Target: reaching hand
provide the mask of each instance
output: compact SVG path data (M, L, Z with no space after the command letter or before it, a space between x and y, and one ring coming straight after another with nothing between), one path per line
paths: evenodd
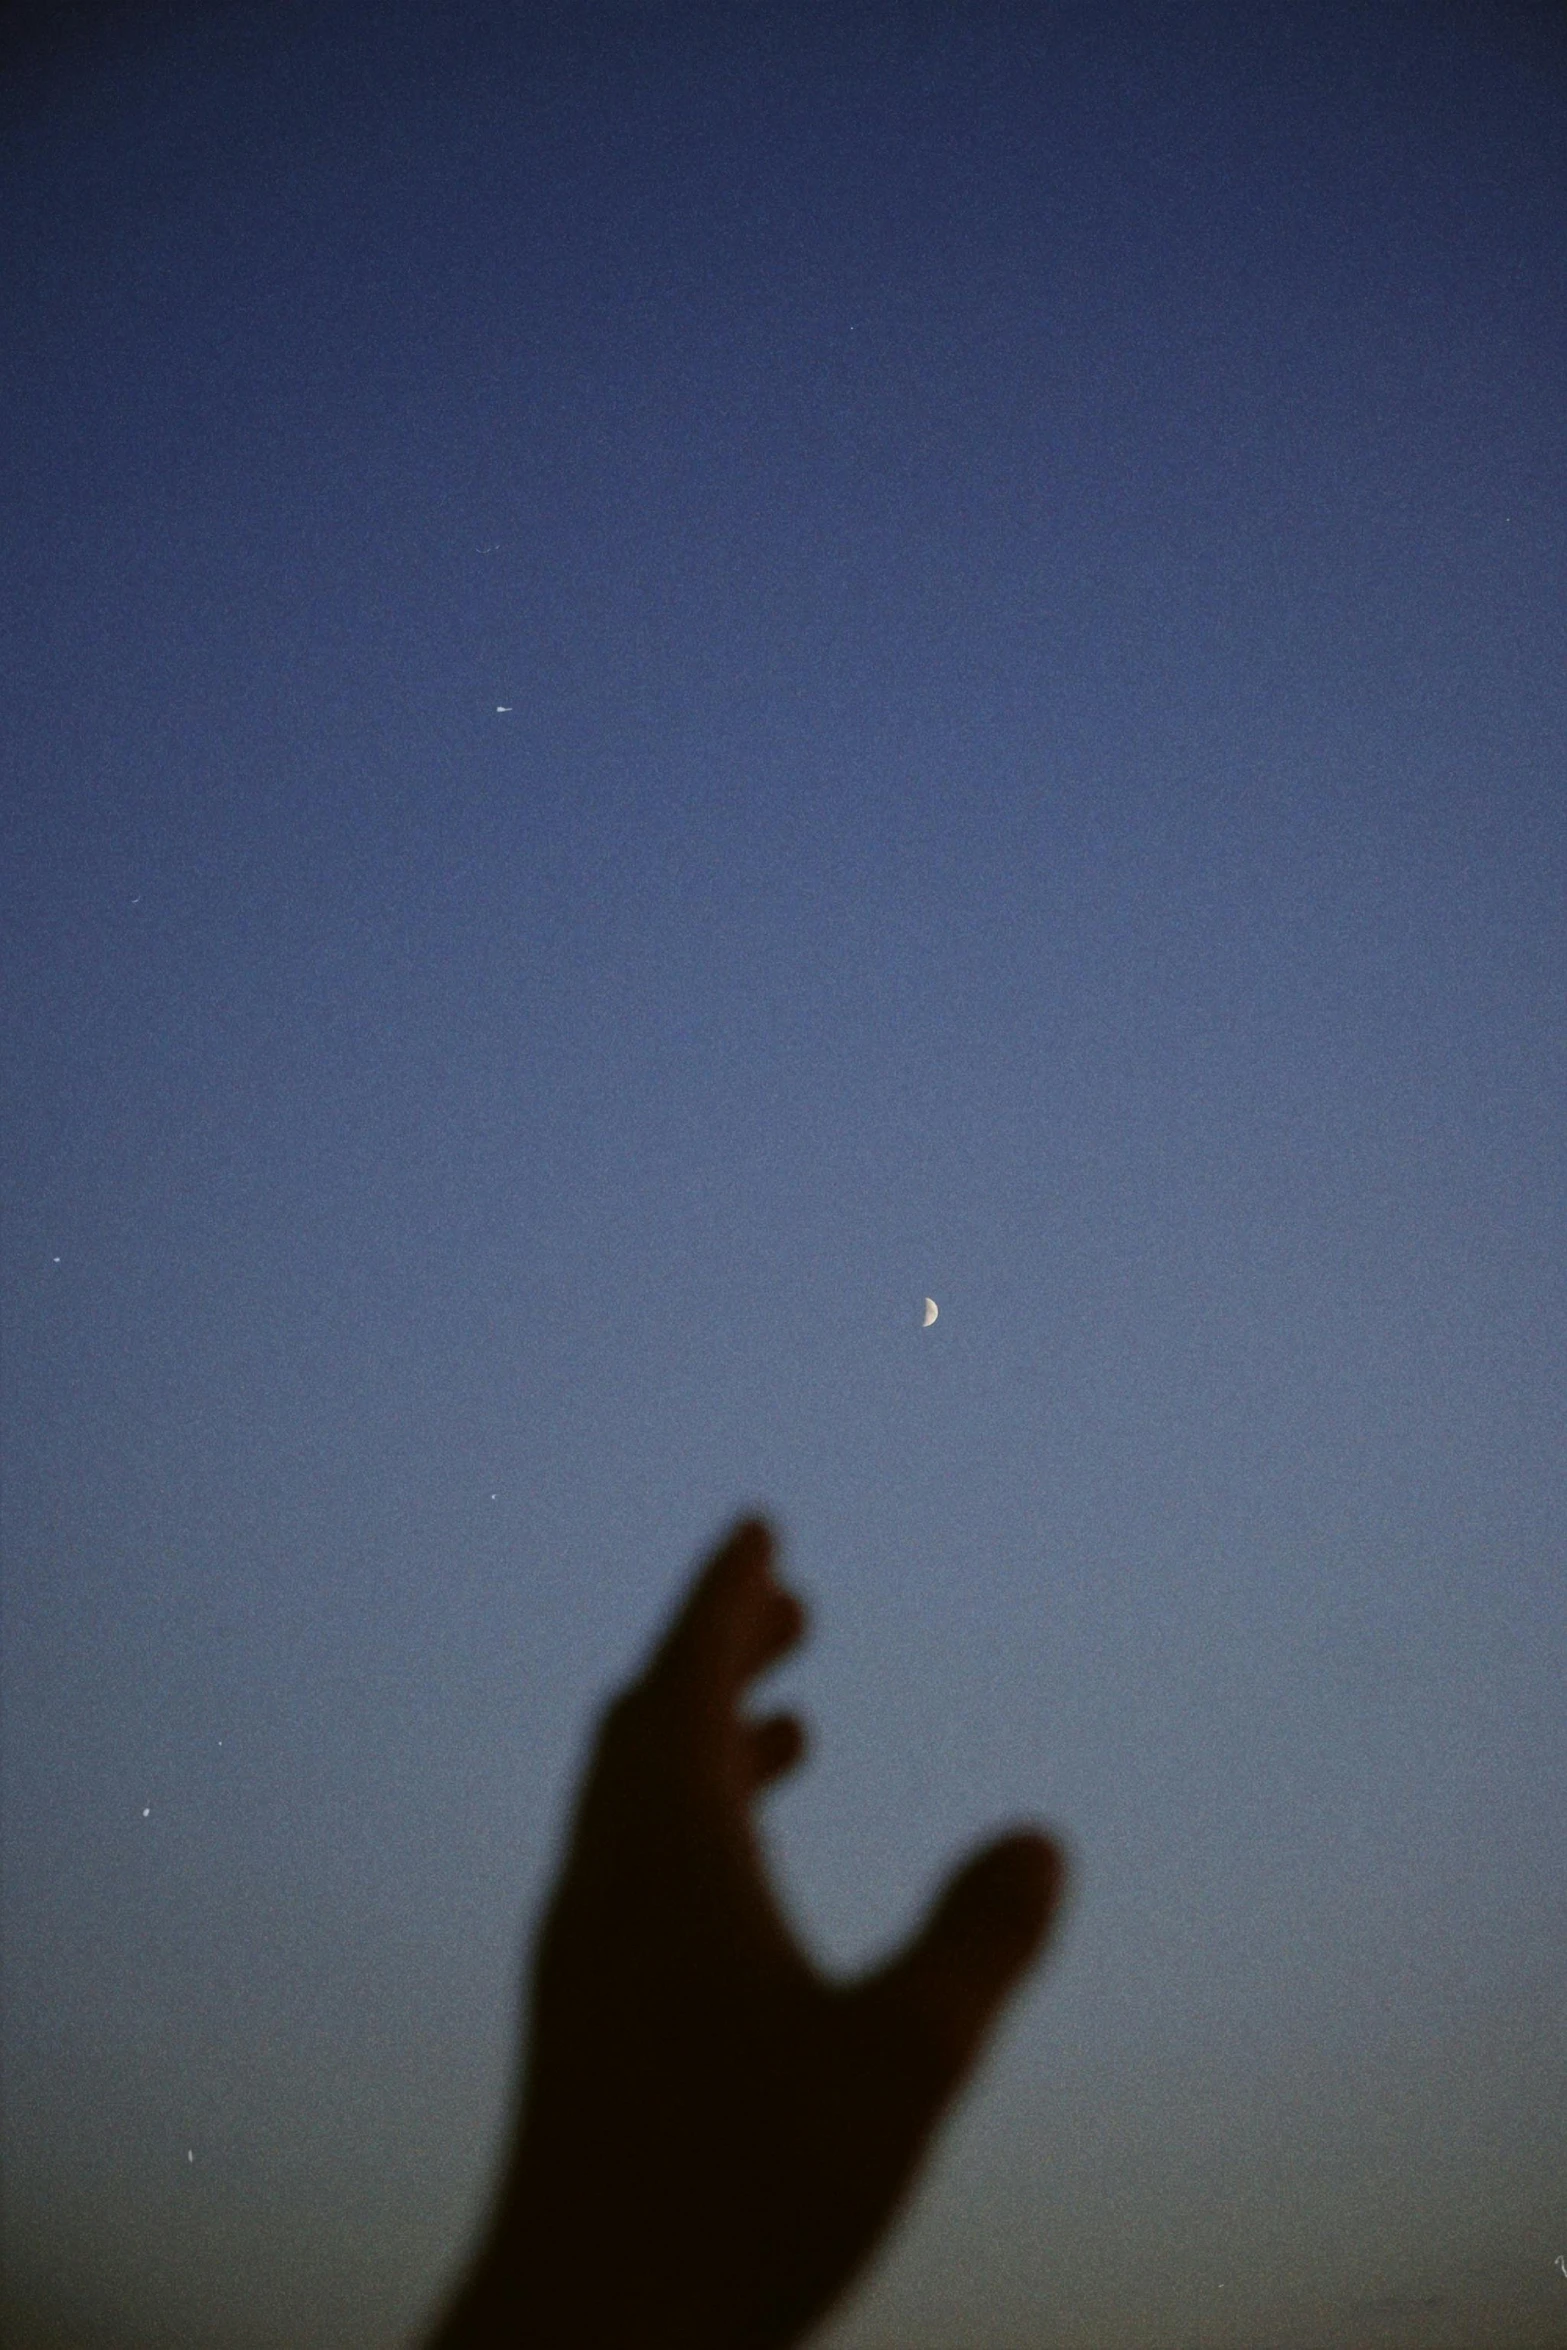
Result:
M710 1558L642 1676L607 1709L579 1800L568 1856L534 1952L531 2038L518 2135L475 2275L436 2340L442 2350L782 2350L820 2320L867 2261L913 2182L933 2129L976 2060L1001 2005L1042 1945L1062 1892L1066 1864L1057 1845L1027 1830L993 1843L952 1878L914 1941L879 1970L849 1984L825 1980L799 1948L769 1888L750 1813L754 1796L801 1758L805 1735L791 1715L750 1721L737 1710L744 1686L800 1640L803 1607L772 1579L773 1538L764 1523L745 1521Z

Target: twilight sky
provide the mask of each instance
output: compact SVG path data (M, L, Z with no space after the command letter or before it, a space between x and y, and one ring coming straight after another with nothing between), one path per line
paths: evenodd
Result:
M5 1031L4 2158L9 2337L19 2350L389 2350L412 2339L469 2241L511 2089L519 1966L597 1702L634 1667L699 1553L742 1505L774 1511L814 1637L765 1692L806 1712L814 1755L764 1814L789 1905L824 1964L851 1969L900 1941L955 1858L1018 1818L1059 1827L1077 1859L1076 1900L880 2265L820 2340L838 2350L1552 2350L1567 2333L1567 1762L1563 1309L1567 960L1567 23L1531 5L365 6L148 9L10 60L2 98Z

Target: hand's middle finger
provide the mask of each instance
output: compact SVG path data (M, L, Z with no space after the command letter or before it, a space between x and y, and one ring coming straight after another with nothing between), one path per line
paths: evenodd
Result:
M800 1601L772 1578L773 1537L759 1520L742 1524L704 1567L650 1668L650 1678L683 1687L704 1712L722 1712L736 1703L745 1684L795 1644L805 1629L805 1611Z

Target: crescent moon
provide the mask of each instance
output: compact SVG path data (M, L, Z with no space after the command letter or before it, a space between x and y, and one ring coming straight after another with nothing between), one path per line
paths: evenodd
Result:
M938 1317L938 1308L934 1300L928 1297L924 1300L923 1321L923 1327L928 1328L935 1323Z

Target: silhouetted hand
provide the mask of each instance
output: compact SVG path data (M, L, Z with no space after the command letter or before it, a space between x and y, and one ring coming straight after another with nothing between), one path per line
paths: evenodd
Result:
M772 1577L773 1538L764 1523L743 1522L709 1560L643 1675L606 1710L576 1813L568 1856L534 1950L531 2031L517 2140L474 2277L436 2338L435 2350L774 2350L801 2338L865 2265L913 2182L935 2126L978 2056L1003 2001L1040 1949L1065 1882L1062 1851L1039 1833L1018 1832L988 1847L952 1878L913 1943L882 1968L851 1984L825 1980L798 1947L768 1884L750 1813L754 1796L799 1760L806 1741L793 1716L748 1720L737 1708L745 1685L800 1640L805 1611Z

